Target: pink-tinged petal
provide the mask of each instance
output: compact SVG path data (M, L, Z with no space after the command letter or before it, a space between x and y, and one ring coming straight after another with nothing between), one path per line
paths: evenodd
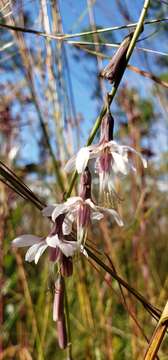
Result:
M126 164L123 158L123 156L115 152L112 152L112 155L114 160L115 166L115 170L116 168L117 172L120 172L124 174L125 176L127 173L127 169Z
M105 142L104 144L99 145L95 144L97 145L92 145L87 147L90 152L90 159L93 159L98 157L107 146Z
M110 148L111 152L115 151L116 152L120 153L121 151L122 146L118 144L118 143L113 140L110 141L105 145Z
M76 169L79 174L83 172L84 171L86 167L90 157L90 153L87 147L84 147L80 149L76 157Z
M77 205L78 203L82 201L82 198L78 196L70 197L66 202L62 204L58 204L53 211L52 216L52 220L55 221L58 216L69 211L70 210L72 210L72 207Z
M72 231L72 226L75 219L75 215L72 213L68 213L65 217L62 227L63 234L65 235L69 235Z
M59 243L59 247L63 254L67 257L72 257L76 251L77 251L79 247L77 242L75 241L61 241L60 239Z
M34 244L34 245L30 247L26 253L25 258L26 261L31 262L36 259L35 258L35 257L40 247L46 244L44 240L43 242L37 243L39 244Z
M65 172L69 173L75 170L76 159L76 155L75 155L70 159L68 160L64 168Z
M53 204L51 205L50 205L46 207L42 210L42 215L48 217L50 217L52 214L56 206L60 205L58 204Z
M86 199L85 202L85 204L89 205L92 210L97 211L97 206L93 203L91 199Z
M46 241L47 245L53 248L57 248L55 247L59 246L59 239L57 234L53 236L48 236L46 239Z
M115 220L119 226L123 226L124 224L119 214L114 209L110 209L98 206L97 205L97 210L101 211L102 212L106 213L113 216Z
M68 209L69 211L69 207L71 210L71 207L83 201L81 197L79 196L73 196L71 197L67 200L65 204L66 204L66 206Z
M97 220L97 221L101 220L104 216L102 213L98 212L92 212L91 217L91 221L93 221Z
M39 259L44 252L48 246L47 244L43 244L45 245L41 245L38 250L35 256L35 264L37 264L39 260Z
M64 204L60 204L56 205L56 206L53 211L51 216L53 221L55 221L58 216L66 212L67 210L66 203L62 203Z
M145 158L137 151L133 148L129 146L122 146L123 150L129 151L136 154L141 160L144 167L145 168L147 168L147 162Z
M36 244L40 244L38 243L42 241L42 239L43 238L39 237L33 235L27 234L29 235L23 235L19 236L12 241L12 245L16 246L17 247L25 247L30 246Z

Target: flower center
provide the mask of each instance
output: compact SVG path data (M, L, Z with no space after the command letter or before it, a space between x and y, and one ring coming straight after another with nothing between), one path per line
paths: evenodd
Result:
M102 152L101 156L99 158L99 170L102 172L110 172L111 163L112 159L112 156L110 152L109 151L108 147L106 147Z

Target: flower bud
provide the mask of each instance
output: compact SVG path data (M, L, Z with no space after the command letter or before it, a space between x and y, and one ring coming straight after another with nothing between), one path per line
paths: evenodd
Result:
M65 316L63 316L63 318L57 322L57 326L58 338L58 342L59 346L61 349L65 349L67 346L67 331L66 327Z
M64 316L64 293L65 287L64 280L61 275L57 280L55 284L55 291L53 307L53 320L56 321L61 320Z
M100 140L99 144L101 144L113 140L114 121L114 120L109 110L105 115L102 120L101 127Z
M91 174L87 166L85 170L83 173L82 173L80 181L80 189L79 196L82 197L83 200L85 200L89 198L91 198Z
M72 259L71 257L67 257L63 254L62 253L61 264L61 272L62 276L68 277L72 275L73 271L73 264Z

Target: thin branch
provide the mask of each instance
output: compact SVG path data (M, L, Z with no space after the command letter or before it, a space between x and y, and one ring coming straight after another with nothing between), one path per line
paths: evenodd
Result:
M72 34L59 34L45 33L45 32L19 26L15 26L7 24L0 23L0 27L20 32L28 33L44 37L51 39L59 40L61 41L69 38L80 37L92 34L99 33L104 33L113 31L117 30L133 28L137 26L138 23L134 23L125 25L111 27L89 31ZM144 22L144 25L150 25L162 22L164 22L168 21L168 20L167 16L166 18L149 20Z
M114 279L118 281L120 285L121 285L125 288L138 300L139 300L146 310L153 316L158 319L159 317L160 319L161 311L157 308L155 307L150 303L136 290L132 287L124 280L119 276L117 275L115 271L114 271L109 267L99 258L93 253L90 251L88 247L85 247L89 257L95 261L101 268L111 275Z
M92 46L99 45L108 47L119 48L120 45L119 44L109 43L104 43L100 42L94 43L96 42L80 41L66 41L66 43L74 45L87 45ZM145 48L143 48L135 47L136 50L141 51L147 52L163 56L168 56L168 53L164 52L151 49ZM96 53L95 54L96 56Z

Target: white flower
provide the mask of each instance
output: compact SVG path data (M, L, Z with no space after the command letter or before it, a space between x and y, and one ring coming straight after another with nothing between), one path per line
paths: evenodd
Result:
M100 206L96 206L90 198L84 199L80 196L74 196L76 197L71 197L65 202L61 204L56 204L54 210L52 205L46 208L42 211L44 216L47 214L52 217L54 223L59 215L65 214L65 218L63 227L63 231L67 233L71 232L73 223L76 219L77 225L77 237L79 244L85 241L88 226L91 221L97 220L101 220L104 216L106 214L112 215L119 226L123 226L123 222L119 214L113 209L108 209Z
M129 156L129 153L133 153L138 156L141 160L144 167L147 168L147 163L145 159L141 156L142 155L130 146L122 145L117 144L115 141L111 140L112 141L104 141L96 145L91 145L80 149L76 156L73 156L67 163L65 167L65 171L70 172L76 169L79 174L83 172L88 164L89 160L96 159L95 166L95 170L99 176L99 181L100 197L107 191L109 193L115 194L114 186L112 178L115 174L119 174L127 175L130 170L136 171L136 169L133 165L132 160Z
M142 155L130 146L122 145L117 144L114 140L96 145L91 145L80 149L76 156L73 156L67 163L65 167L65 172L70 172L76 169L79 174L84 171L90 159L95 159L100 160L101 156L110 155L107 166L109 165L114 172L117 173L119 172L125 175L129 172L127 171L131 169L134 171L136 171L132 164L130 159L128 157L129 152L136 154L141 160L145 169L147 166L147 161L141 156ZM106 164L99 165L101 170L101 168Z
M22 235L16 238L12 241L12 245L16 246L17 247L25 247L30 246L25 256L25 260L29 262L35 261L35 264L37 264L39 260L40 257L43 253L48 247L53 248L57 248L67 257L72 257L74 254L79 248L77 242L73 241L60 240L58 236L58 234L56 234L52 236L47 236L45 239L41 237L39 237L32 235Z

